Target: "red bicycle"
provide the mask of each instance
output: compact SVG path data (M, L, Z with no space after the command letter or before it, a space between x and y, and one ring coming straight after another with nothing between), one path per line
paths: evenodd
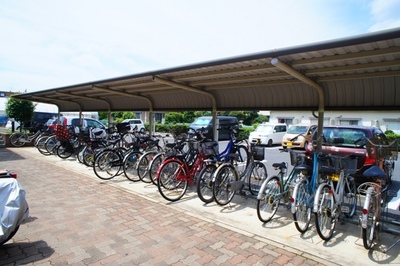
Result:
M197 139L189 139L188 142L189 151L185 154L180 154L170 157L163 161L158 169L156 177L158 189L163 198L170 201L176 201L182 198L186 192L189 185L194 185L195 181L196 173L199 173L203 167L205 159L206 159L217 154L215 150L218 145L213 141L205 141L203 136L204 130L196 131L195 130Z

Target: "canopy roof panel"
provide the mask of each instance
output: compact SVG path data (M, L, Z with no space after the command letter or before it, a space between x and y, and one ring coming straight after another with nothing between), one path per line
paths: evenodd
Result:
M400 110L400 28L390 30L330 41L264 52L167 69L137 74L17 95L15 98L46 103L56 104L61 111L148 111L209 110L215 109L220 110L318 110L319 99L317 90L272 64L272 59L277 59L319 85L325 94L324 102L325 110Z

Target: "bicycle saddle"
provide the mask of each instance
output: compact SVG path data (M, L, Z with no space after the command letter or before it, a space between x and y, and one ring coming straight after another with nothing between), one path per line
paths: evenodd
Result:
M373 166L366 170L363 174L363 176L368 177L374 177L382 179L386 179L387 175L386 174L382 169L375 165L373 165Z
M280 163L273 163L273 165L271 165L275 168L284 169L288 168L286 167L286 163L284 162Z

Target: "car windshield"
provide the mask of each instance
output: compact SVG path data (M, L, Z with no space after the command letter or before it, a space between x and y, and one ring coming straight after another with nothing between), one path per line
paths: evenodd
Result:
M205 127L210 123L211 119L209 118L198 118L191 124L194 126L203 126Z
M306 126L292 126L288 129L287 133L292 134L305 134L307 132L307 128L309 127Z
M323 129L324 139L324 144L328 145L337 146L348 146L352 147L356 146L360 146L360 143L359 143L362 139L367 137L364 131L360 129L344 128L325 128Z
M273 125L260 124L256 129L256 131L260 132L271 133L273 132L273 127L274 129Z

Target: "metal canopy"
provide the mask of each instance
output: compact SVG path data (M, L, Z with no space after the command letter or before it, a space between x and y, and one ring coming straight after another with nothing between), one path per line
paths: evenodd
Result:
M184 66L80 84L17 95L14 98L58 105L60 111L167 111L190 110L241 110L303 110L320 111L321 106L327 110L400 110L400 28L330 41L282 49ZM281 68L273 62L278 62L288 67L288 72ZM318 91L313 84L323 89ZM292 73L298 73L300 77Z

